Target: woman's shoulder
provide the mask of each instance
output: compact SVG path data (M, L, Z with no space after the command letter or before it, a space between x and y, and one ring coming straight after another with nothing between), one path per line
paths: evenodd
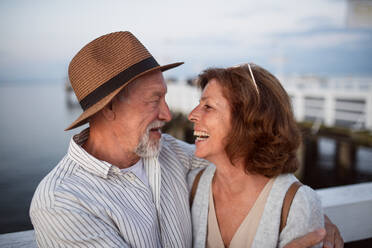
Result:
M316 229L324 226L324 221L323 212L320 199L316 192L310 187L306 185L302 185L298 190L295 195L292 202L288 216L287 220L287 224L280 235L279 246L282 247L290 241L307 233ZM287 189L293 182L298 180L292 175L284 175L278 180L283 182Z
M203 168L200 172L201 173L200 178L200 180L197 185L198 189L203 189L199 191L209 191L210 185L216 169L215 165L210 163L207 167Z
M282 247L290 241L297 237L299 237L323 225L323 219L320 201L315 191L306 185L302 185L298 190L291 205L286 225L279 237L279 230L282 206L286 192L291 185L298 180L293 174L281 174L275 178L271 191L267 200L260 224L257 231L253 247L273 247L278 245ZM267 233L270 233L270 238L267 238Z
M300 181L293 175L295 174L289 173L285 173L287 174L282 174L278 175L275 179L275 184L281 187L285 187L287 186L289 187L293 182L298 181Z
M280 175L276 178L274 183L273 188L275 187L275 190L281 193L282 198L284 199L286 193L291 185L295 182L300 181L292 174L283 174L281 175ZM301 185L296 194L294 200L297 198L302 200L305 201L311 202L315 202L320 204L320 200L316 192L310 187L306 185Z

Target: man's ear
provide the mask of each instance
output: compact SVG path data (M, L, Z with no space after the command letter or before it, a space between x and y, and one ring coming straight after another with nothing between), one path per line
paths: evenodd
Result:
M108 103L102 110L102 113L105 118L110 121L116 120L115 119L115 114L112 108L112 102Z

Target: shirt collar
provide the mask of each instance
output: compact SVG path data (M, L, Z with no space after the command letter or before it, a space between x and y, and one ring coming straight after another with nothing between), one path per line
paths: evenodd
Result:
M124 173L128 173L130 172L134 174L141 182L147 186L149 186L149 181L146 174L142 160L141 158L137 163L127 168L121 169L121 172Z
M100 160L91 155L81 147L85 143L89 136L89 127L78 134L74 135L70 142L70 144L68 152L68 156L77 163L81 165L84 169L93 174L97 175L101 177L106 178L110 170L114 166L109 163L105 161ZM118 169L117 167L114 168Z

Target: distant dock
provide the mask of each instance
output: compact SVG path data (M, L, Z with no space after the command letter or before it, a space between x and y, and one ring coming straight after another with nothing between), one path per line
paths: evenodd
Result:
M353 130L368 130L372 131L372 77L333 77L298 76L282 78L281 81L291 98L296 119L300 122L305 121L310 121L328 126L337 126L350 128Z
M305 76L294 76L290 77L278 77L291 98L295 117L298 122L312 122L315 124L314 128L321 125L332 127L335 126L349 128L353 130L367 130L372 131L372 77L327 77ZM177 81L168 84L168 88L167 101L171 109L187 114L197 105L200 95L199 89L183 81Z

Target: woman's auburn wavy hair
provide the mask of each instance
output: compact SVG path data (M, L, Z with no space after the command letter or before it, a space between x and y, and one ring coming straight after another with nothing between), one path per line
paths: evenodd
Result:
M298 162L296 153L301 141L301 135L296 123L294 117L289 97L277 78L269 72L258 65L250 64L257 85L256 89L249 71L248 65L226 68L210 68L202 72L199 76L197 82L201 89L203 90L211 79L216 79L223 89L223 94L230 104L231 112L231 128L229 136L227 137L225 150L232 164L237 161L243 159L246 172L257 173L269 177L274 177L280 174L287 173L292 173L296 171L298 167Z

